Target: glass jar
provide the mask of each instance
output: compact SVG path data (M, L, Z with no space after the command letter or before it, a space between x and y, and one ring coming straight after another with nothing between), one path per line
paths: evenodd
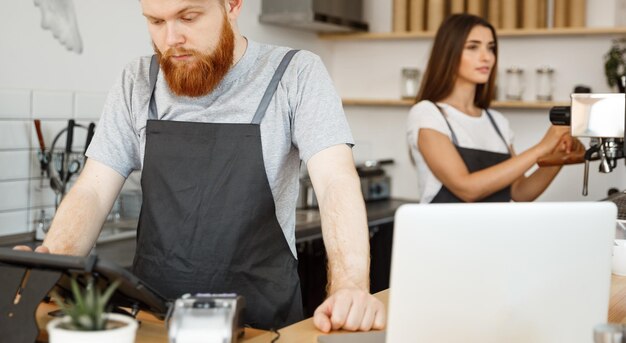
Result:
M419 69L415 68L402 68L401 91L401 95L403 99L414 99L417 95L419 87L419 79L420 73Z
M518 67L511 67L506 70L506 77L505 98L508 100L513 100L517 101L521 100L524 88L524 70Z
M548 66L543 66L536 70L537 74L536 97L538 101L551 101L553 98L553 79L554 69Z

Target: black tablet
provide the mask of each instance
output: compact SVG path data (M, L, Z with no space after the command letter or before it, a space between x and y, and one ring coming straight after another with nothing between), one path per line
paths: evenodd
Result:
M19 251L8 248L0 248L0 264L19 266L32 269L61 271L61 277L56 285L64 293L70 291L70 281L73 276L80 284L85 285L89 277L93 278L97 287L103 290L116 280L120 283L110 301L113 306L130 308L134 310L142 310L150 313L160 319L164 319L168 310L168 300L147 285L129 271L111 262L94 255L82 257Z

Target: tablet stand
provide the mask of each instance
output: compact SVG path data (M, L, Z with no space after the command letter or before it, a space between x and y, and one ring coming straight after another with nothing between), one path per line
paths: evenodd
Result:
M15 250L8 248L0 248L0 342L33 343L37 337L38 329L36 318L36 309L51 289L56 286L61 293L71 292L71 277L79 281L92 276L95 281L94 285L102 290L107 289L115 279L120 282L109 301L109 306L130 308L134 317L140 309L150 313L163 320L169 309L170 302L127 270L110 262L93 255L82 257L65 255L45 254Z
M61 277L62 272L57 270L47 270L33 269L26 267L0 264L0 275L2 275L2 282L0 282L0 332L2 336L0 340L4 342L27 343L33 343L37 338L39 331L36 319L36 310L44 298Z

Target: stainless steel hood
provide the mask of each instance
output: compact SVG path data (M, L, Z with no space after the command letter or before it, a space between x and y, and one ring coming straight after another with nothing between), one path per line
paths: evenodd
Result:
M363 0L262 0L262 12L259 18L260 22L270 24L306 30L321 32L335 32L368 31L368 24L363 21Z

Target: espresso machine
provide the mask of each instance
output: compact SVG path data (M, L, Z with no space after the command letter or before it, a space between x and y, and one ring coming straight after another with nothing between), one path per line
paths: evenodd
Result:
M616 168L618 161L626 156L626 147L624 143L624 133L626 129L626 93L609 93L605 94L590 93L586 94L571 94L571 107L553 107L550 111L550 121L555 125L570 125L572 137L584 137L590 139L589 146L584 155L584 173L582 194L586 196L588 192L588 185L590 161L599 161L599 173L610 173ZM619 210L618 219L626 219L626 193L621 192L608 199L617 203ZM626 77L622 77L622 82L626 83Z

